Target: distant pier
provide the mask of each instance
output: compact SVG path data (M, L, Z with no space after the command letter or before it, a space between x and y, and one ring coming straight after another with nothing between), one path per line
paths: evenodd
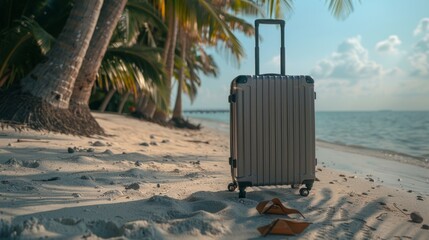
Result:
M200 114L205 113L229 113L229 110L225 109L210 109L212 110L206 109L197 109L195 110L185 110L182 112L187 113L202 113Z

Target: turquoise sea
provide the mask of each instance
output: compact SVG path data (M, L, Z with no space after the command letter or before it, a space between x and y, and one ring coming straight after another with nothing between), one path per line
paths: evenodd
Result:
M374 111L372 112L316 112L316 139L332 143L351 146L355 146L378 150L384 150L414 157L427 162L429 158L429 112L424 111L420 112L402 111ZM185 113L185 116L196 120L200 119L205 120L214 124L219 123L215 126L222 129L219 130L229 131L229 112L223 112L221 113Z

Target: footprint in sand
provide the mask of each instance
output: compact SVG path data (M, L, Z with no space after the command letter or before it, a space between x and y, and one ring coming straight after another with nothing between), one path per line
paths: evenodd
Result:
M6 165L14 167L20 167L33 168L37 168L40 166L40 162L37 160L27 160L21 161L16 159L16 158L13 157L11 158L3 164Z
M131 169L126 171L120 174L121 177L140 178L143 178L145 174L146 173L142 170L137 168L133 168Z
M116 190L110 190L105 192L100 196L105 197L110 197L110 198L122 196L124 195L122 191Z
M56 218L53 220L61 224L69 226L73 226L79 224L82 220L82 219L66 218Z
M155 239L159 238L157 229L155 227L153 222L149 223L148 221L144 220L138 220L140 221L130 222L125 224L121 227L124 229L124 236L131 239Z
M228 206L224 203L219 201L215 201L207 200L206 201L202 201L194 202L190 203L191 207L193 211L204 211L212 213L216 213L221 211L227 207Z
M195 173L189 173L185 175L184 176L184 177L189 178L199 178L204 177L206 176L202 174L197 172L193 172Z
M168 232L174 235L186 233L191 234L195 236L202 235L217 235L227 232L226 228L217 220L210 219L206 216L195 216L197 217L188 218L174 221L170 223L168 228Z
M39 191L39 189L35 183L28 182L20 180L12 180L10 181L5 181L1 182L4 184L8 184L7 189L8 192L32 192Z
M353 239L373 239L373 235L370 228L369 228L364 221L360 221L356 219L350 219L349 221L340 223L336 222L330 223L314 224L313 228L317 229L316 232L316 239L346 239L344 240Z
M315 224L315 228L317 229L316 236L315 240L316 239L334 239L330 236L332 236L332 233L335 228L332 224Z
M94 221L87 223L87 226L91 231L94 234L98 237L105 238L112 238L119 237L124 235L124 228L120 227L118 227L115 223L110 221L98 220L99 221Z
M316 230L316 239L356 239L354 238L363 239L372 239L372 234L371 229L367 226L365 221L357 219L350 218L350 213L346 209L342 208L331 207L324 211L321 209L313 209L317 212L321 214L325 212L326 216L324 221L320 223L316 223L313 227L318 230Z

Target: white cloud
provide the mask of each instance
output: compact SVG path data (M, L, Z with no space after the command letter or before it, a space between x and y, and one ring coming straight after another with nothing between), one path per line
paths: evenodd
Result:
M385 72L385 76L392 77L400 77L398 76L402 77L406 74L405 73L401 68L395 67L394 68L386 70Z
M415 29L414 31L414 35L419 35L421 33L429 32L429 18L425 18L421 19L419 23Z
M429 61L428 54L420 53L414 53L410 58L411 63L414 69L414 70L412 73L412 75L423 76L429 76Z
M409 56L409 58L412 68L413 68L412 75L417 76L429 77L429 17L421 20L414 33L421 33L426 30L427 32L414 46Z
M280 67L280 62L281 58L280 60L280 55L276 55L278 56L274 56L269 63L271 64L269 65L273 65L279 67Z
M390 109L401 110L407 109L412 110L427 109L427 105L429 88L429 83L423 78L410 77L408 69L404 70L398 66L390 68L385 67L371 59L367 50L362 44L361 37L358 36L347 39L339 45L337 49L328 57L319 61L312 71L315 78L315 88L318 94L317 107L318 110L370 110ZM420 71L429 70L429 65L423 65L428 63L429 58L427 54L429 49L429 36L416 43L415 50L421 54L424 50L426 53L425 57L418 58L417 55L413 58Z
M401 43L401 41L397 35L391 35L386 39L381 41L376 44L376 50L381 53L394 54L398 53L399 52L397 48Z
M318 63L314 68L311 74L319 78L334 78L351 81L362 78L375 78L381 76L384 71L382 66L369 58L368 51L362 45L360 36L358 36L347 39L338 46L337 51L332 53L331 56L320 61Z

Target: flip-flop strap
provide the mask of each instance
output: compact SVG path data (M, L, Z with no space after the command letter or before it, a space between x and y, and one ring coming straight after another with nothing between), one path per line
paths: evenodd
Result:
M277 227L276 232L275 234L296 235L301 233L312 223L304 222L300 222L292 221L284 219L275 219L271 224L263 226L258 228L258 230L261 234L261 235L265 236L271 233Z
M261 214L265 213L266 211L265 209L266 205L271 201L263 201L259 203L258 204L256 207L257 211Z
M274 198L270 201L263 201L258 204L256 208L259 213L262 214L266 213L272 208L275 206L277 206L281 208L284 214L288 215L289 214L295 214L293 213L300 214L305 220L305 218L301 212L295 209L290 209L285 207L278 198ZM267 204L269 203L272 202L271 206L270 206L266 208Z
M264 236L268 235L275 226L279 220L280 219L277 219L275 220L270 224L263 227L262 228L261 234Z

